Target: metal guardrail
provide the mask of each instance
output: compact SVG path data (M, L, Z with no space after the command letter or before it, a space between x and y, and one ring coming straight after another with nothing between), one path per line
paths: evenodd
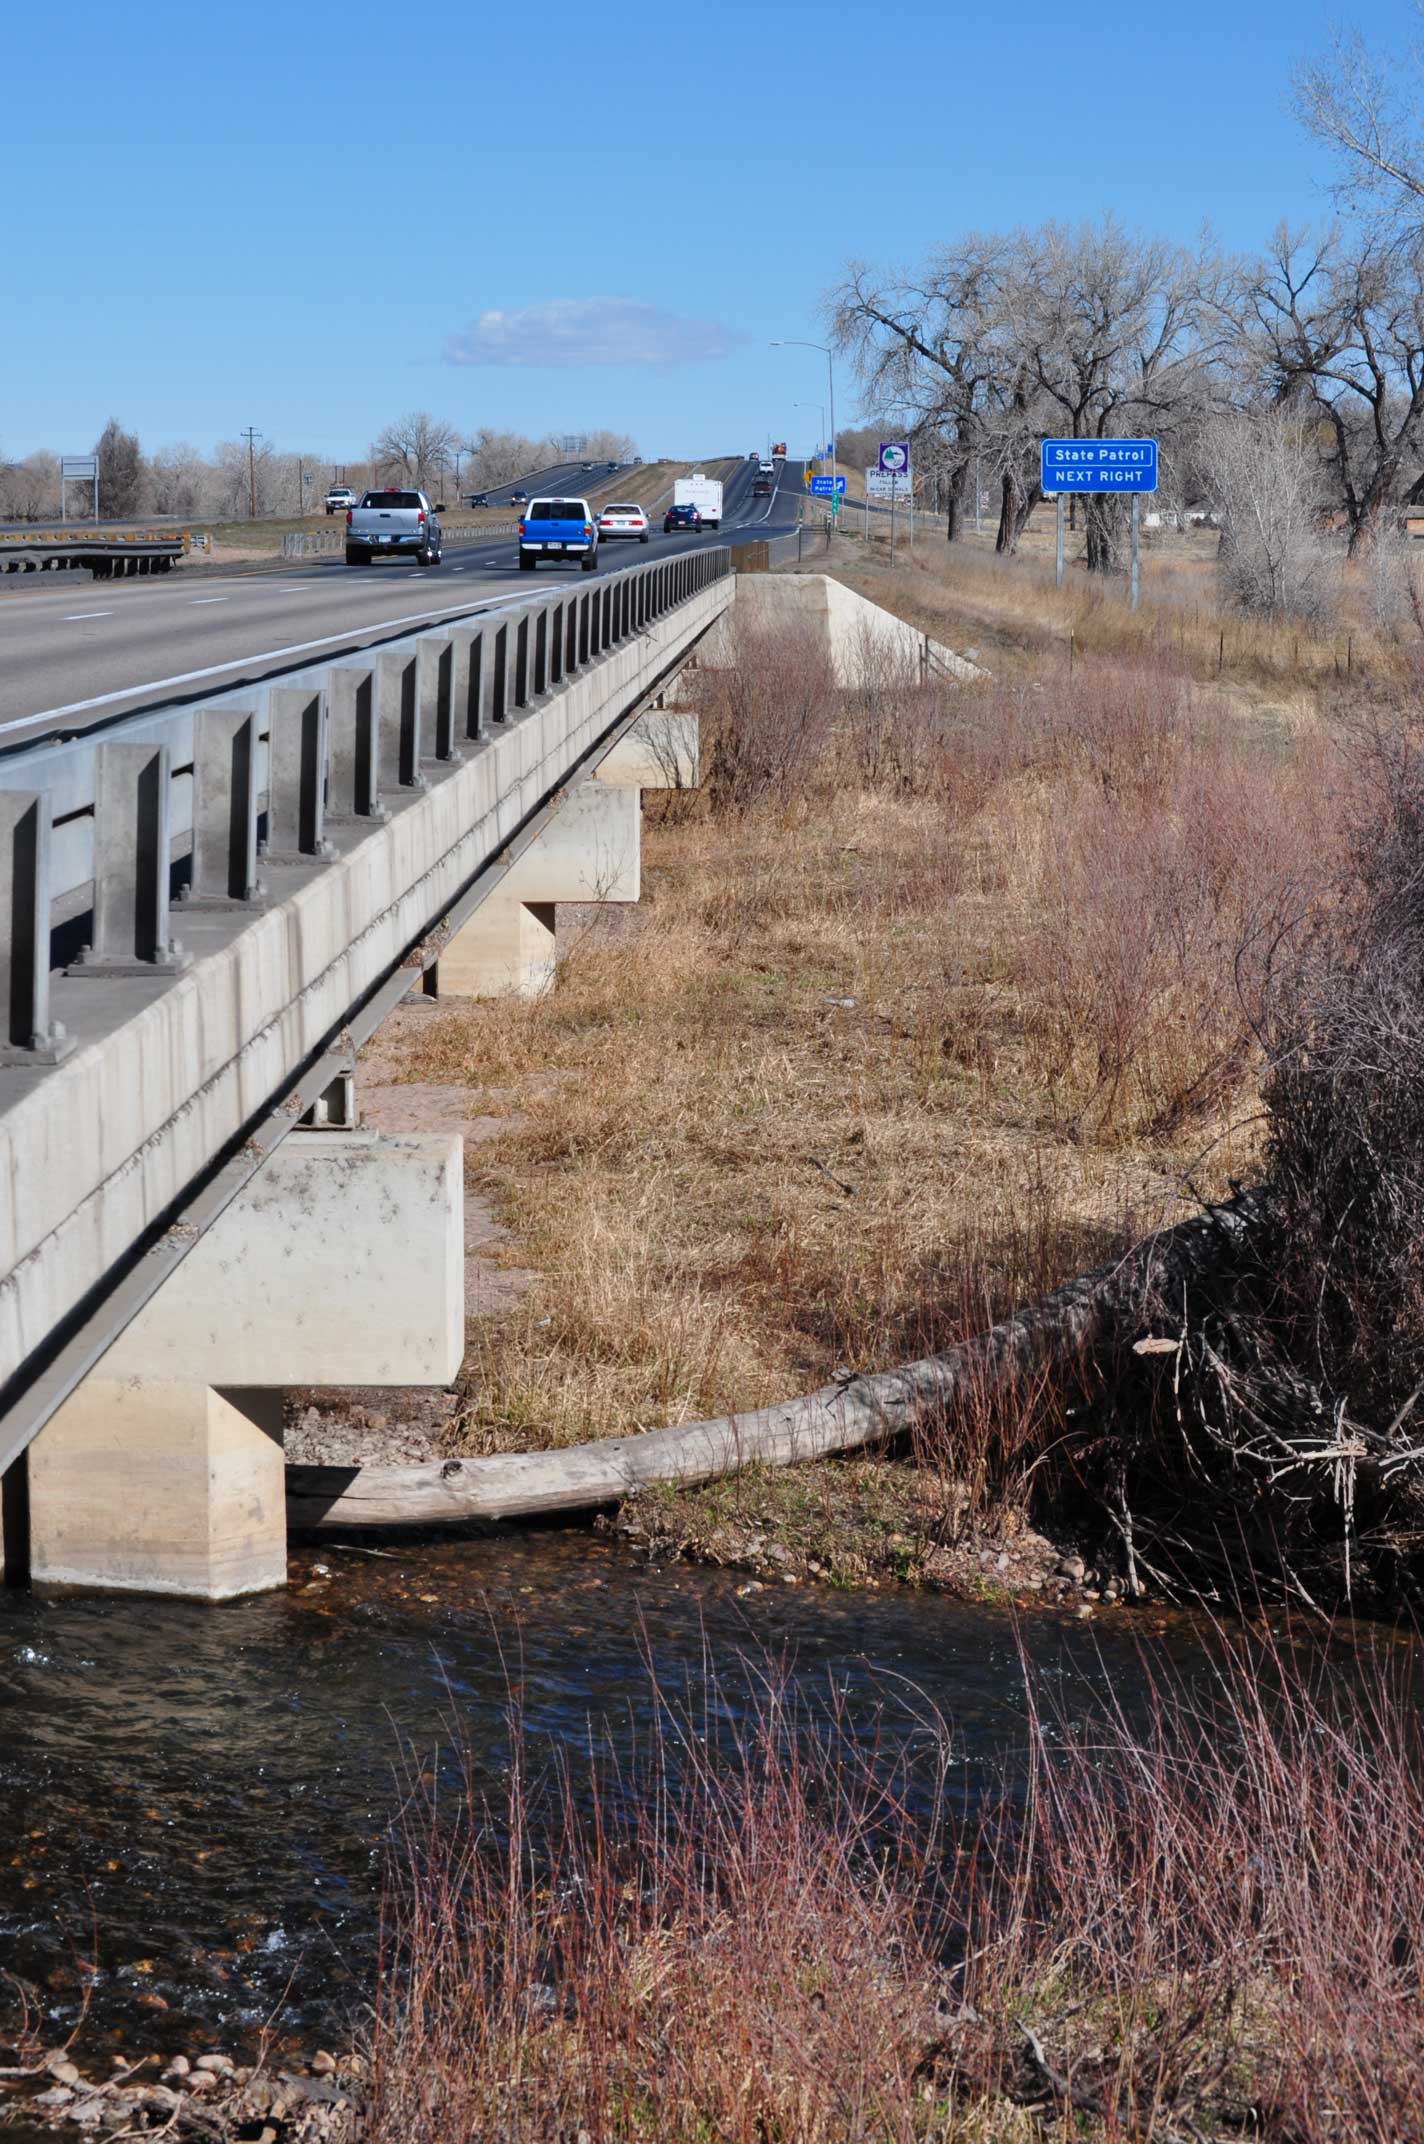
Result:
M174 860L191 859L178 900L196 905L261 908L260 859L317 864L331 860L326 821L382 822L389 801L429 786L421 767L459 762L463 751L731 569L731 551L719 546L637 566L540 599L485 610L336 653L327 661L178 705L131 713L60 743L47 735L0 758L0 1065L53 1065L73 1046L50 1012L53 933L60 924L89 922L88 940L65 973L158 979L183 965L170 928Z
M186 528L141 527L109 529L77 527L57 529L0 530L0 574L88 567L96 578L168 571L175 560L195 550L211 550L211 535Z

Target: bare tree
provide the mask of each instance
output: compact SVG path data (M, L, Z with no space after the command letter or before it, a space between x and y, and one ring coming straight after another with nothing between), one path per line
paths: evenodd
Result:
M0 454L0 519L30 523L57 518L59 509L58 457L42 449L17 462L8 462Z
M997 549L1012 552L1038 498L1038 441L1045 430L1086 438L1116 437L1149 423L1159 435L1198 411L1212 360L1213 316L1205 298L1218 273L1210 257L1126 233L1110 219L1074 230L1055 224L1010 236L975 234L937 252L918 275L880 277L858 264L828 302L832 333L854 357L869 392L908 414L917 437L934 443L950 489L946 535L958 534L965 482L978 455L1001 490ZM1088 562L1091 571L1117 567L1120 502L1108 496L1087 502Z
M904 423L940 469L947 485L946 540L952 542L960 535L964 489L974 458L989 442L989 419L1004 398L1006 377L1014 367L1002 331L1008 240L972 233L963 240L936 250L920 272L908 275L878 273L863 262L852 263L844 283L828 297L826 309L834 343L852 356L869 400L904 413Z
M150 492L155 513L170 516L193 516L205 510L212 472L197 448L184 441L161 447L150 458L148 472Z
M1256 384L1273 402L1311 408L1318 420L1338 510L1346 523L1352 553L1375 528L1387 508L1408 485L1420 490L1419 464L1424 448L1424 234L1398 236L1370 228L1347 237L1335 230L1316 240L1281 226L1266 257L1247 278L1242 328L1253 351Z
M383 479L400 479L418 489L429 492L452 461L460 438L454 426L421 410L407 414L384 428L374 444L377 466Z
M1218 413L1206 422L1196 452L1204 486L1223 523L1218 567L1229 594L1241 608L1268 615L1287 613L1307 616L1321 607L1327 594L1330 554L1320 526L1324 476L1309 417L1283 406Z
M1391 217L1417 227L1424 214L1424 118L1421 114L1419 86L1410 91L1397 62L1377 59L1358 30L1339 30L1327 55L1297 70L1294 86L1297 111L1308 131L1339 157L1342 173L1339 191L1347 201L1371 201ZM1410 62L1417 85L1424 76L1424 50L1416 40L1410 47Z
M552 443L548 438L537 440L512 432L503 432L482 426L467 441L470 478L476 489L484 489L503 484L530 473L555 458Z
M1149 425L1158 435L1199 402L1211 355L1204 293L1215 277L1214 262L1171 244L1126 233L1109 216L1099 225L1067 228L1053 223L1020 241L1008 290L1010 332L1028 372L1065 436L1110 439ZM1112 496L1090 495L1085 503L1088 570L1115 571L1119 566L1122 501Z

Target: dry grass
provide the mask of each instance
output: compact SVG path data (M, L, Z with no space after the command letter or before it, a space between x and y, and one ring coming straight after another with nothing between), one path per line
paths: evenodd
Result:
M1424 1785L1417 1696L1387 1659L1307 1660L1248 1636L1221 1648L1201 1695L1159 1679L1135 1719L1107 1702L1073 1718L1044 1708L1028 1677L1028 1763L1003 1784L956 1769L952 1731L931 1712L904 1746L860 1744L834 1702L815 1725L793 1707L773 1665L753 1663L761 1692L739 1716L711 1675L689 1702L671 1704L652 1682L648 1744L631 1767L595 1754L590 1805L565 1774L532 1782L516 1721L508 1794L487 1806L466 1763L464 1796L415 1788L390 1892L385 1966L375 2014L372 2144L462 2144L465 2138L725 2141L729 2144L1013 2144L1048 2135L1114 2143L1257 2136L1277 2144L1386 2144L1415 2133L1424 2059Z
M990 533L949 546L937 521L919 523L913 553L900 530L894 574L888 568L888 530L871 523L869 543L860 540L859 516L852 516L827 561L811 560L954 647L976 644L999 675L1055 677L1085 653L1166 664L1186 677L1237 692L1248 705L1285 702L1288 713L1351 703L1367 693L1392 697L1418 683L1417 630L1386 631L1374 619L1366 568L1343 570L1333 615L1315 622L1245 616L1220 602L1215 573L1217 536L1210 530L1163 536L1144 545L1141 602L1136 614L1129 611L1124 580L1100 580L1071 563L1062 589L1054 587L1051 510L1042 507L1018 558L996 558Z
M487 1003L439 1027L406 1063L407 1077L499 1086L514 1114L508 1135L470 1157L473 1177L513 1232L510 1256L542 1276L518 1312L474 1326L465 1376L467 1450L567 1443L759 1404L827 1379L841 1365L873 1367L952 1342L1007 1307L1098 1261L1128 1234L1180 1212L1190 1184L1218 1187L1252 1155L1251 992L1259 933L1296 911L1329 856L1330 793L1293 745L1246 729L1159 666L1080 665L1071 692L994 685L937 695L890 681L837 697L804 649L758 647L706 688L703 791L647 802L643 903L628 931L584 936L541 1001Z

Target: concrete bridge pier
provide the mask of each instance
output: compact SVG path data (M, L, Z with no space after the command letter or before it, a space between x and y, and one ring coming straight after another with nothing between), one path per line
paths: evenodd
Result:
M456 1135L382 1137L358 1130L297 1130L192 1249L29 1447L25 1491L10 1483L8 1545L12 1576L21 1549L16 1511L25 1501L28 1573L31 1585L158 1593L214 1601L282 1585L286 1574L285 1490L281 1422L283 1388L292 1385L446 1385L457 1373L464 1345L462 1140Z
M441 951L438 966L438 994L463 997L536 996L552 984L556 967L556 923L558 902L635 902L640 898L641 794L644 789L693 788L698 780L698 719L695 712L657 708L646 711L602 759L591 776L573 789L561 808L492 894Z
M556 908L558 902L636 902L640 895L641 791L589 779L579 784L489 897L440 951L439 990L442 996L482 997L508 995L536 996L548 986L554 977Z

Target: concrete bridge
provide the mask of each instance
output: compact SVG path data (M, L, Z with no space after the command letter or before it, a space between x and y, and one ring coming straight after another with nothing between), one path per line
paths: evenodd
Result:
M540 989L551 973L558 901L638 898L639 790L695 777L695 723L661 703L670 683L725 612L735 590L727 551L700 550L496 605L235 688L27 742L0 761L0 1457L7 1575L45 1584L159 1591L215 1599L282 1583L286 1556L280 1405L289 1384L448 1384L463 1354L462 1164L457 1137L381 1138L361 1130L353 1104L355 1050L409 990L475 995Z

